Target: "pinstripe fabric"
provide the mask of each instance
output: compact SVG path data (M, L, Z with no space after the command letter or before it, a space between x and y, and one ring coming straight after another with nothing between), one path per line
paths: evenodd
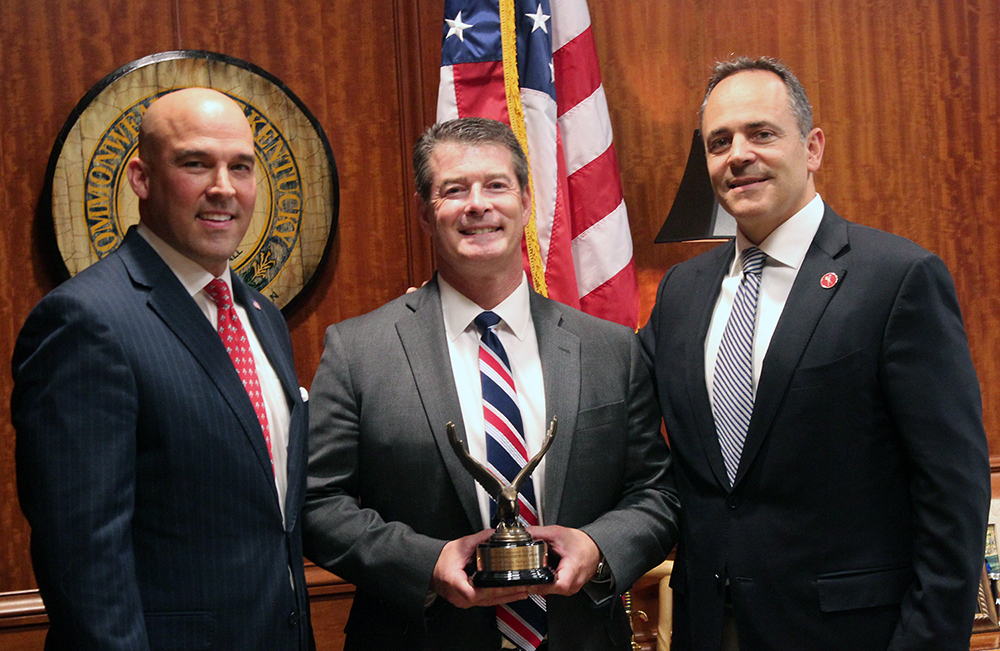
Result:
M716 362L713 384L713 415L730 485L734 483L753 408L753 342L761 275L766 256L761 250L755 247L747 247L742 253L743 276L738 289L730 316L725 328Z
M263 310L248 310L248 319L282 384L290 409L286 519L284 527L268 455L253 406L215 330L171 271L133 229L116 252L52 291L29 316L15 348L12 414L18 437L17 460L20 502L32 528L34 569L50 620L47 649L58 651L91 648L109 649L224 648L246 651L296 651L312 648L302 561L300 506L305 487L307 413L298 390L290 340L280 311L234 277L233 296L243 305L257 299Z

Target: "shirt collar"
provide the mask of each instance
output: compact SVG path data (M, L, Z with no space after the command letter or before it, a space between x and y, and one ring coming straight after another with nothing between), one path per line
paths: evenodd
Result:
M215 277L200 265L178 251L157 235L144 224L140 222L137 228L138 232L162 259L175 275L190 295L193 296L204 289ZM221 277L228 287L232 296L231 268L227 267L226 271Z
M475 330L474 319L485 310L459 292L438 275L443 314L448 341L453 341L470 328ZM509 296L491 310L498 315L517 339L523 341L531 325L530 314L530 293L526 276L523 272L521 282Z
M758 247L768 255L768 264L776 264L796 269L800 267L822 220L825 208L821 196L817 193L810 202L798 212L776 228ZM742 269L741 254L744 249L754 245L737 229L736 242L736 254L732 268L736 274Z

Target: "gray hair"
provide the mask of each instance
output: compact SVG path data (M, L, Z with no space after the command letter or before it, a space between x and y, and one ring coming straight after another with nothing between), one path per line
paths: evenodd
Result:
M456 143L470 145L493 145L506 148L511 153L515 176L522 192L528 187L528 160L517 138L509 126L494 120L476 117L468 117L455 119L435 124L427 129L416 142L413 149L413 163L416 191L425 202L429 201L433 179L429 161L432 154L438 145L445 143Z
M756 70L771 72L781 79L787 90L791 109L794 115L801 138L806 138L813 128L812 109L804 88L797 78L786 65L779 61L770 57L762 57L754 60L748 57L738 57L724 62L717 62L713 68L712 73L699 113L699 125L701 125L709 96L717 85L724 79L737 73L745 71Z

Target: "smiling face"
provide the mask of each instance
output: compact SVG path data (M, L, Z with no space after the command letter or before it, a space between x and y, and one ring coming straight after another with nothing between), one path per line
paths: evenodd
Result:
M768 71L748 70L724 78L712 91L705 105L702 126L710 177L718 201L736 220L742 233L752 242L759 244L776 228L806 205L815 195L814 174L820 166L825 140L822 130L815 128L804 138L800 135L785 85L778 76Z
M499 145L471 145L444 141L435 147L429 158L432 179L429 202L417 198L422 226L432 238L437 256L439 273L448 282L468 295L462 288L470 284L510 287L511 291L520 282L522 271L521 239L530 211L530 192L521 188L516 178L510 151Z
M223 273L250 225L256 196L254 145L250 127L240 107L225 95L209 89L191 88L165 95L150 106L143 119L138 156L129 162L128 173L130 184L138 197L141 221L172 247L217 277Z

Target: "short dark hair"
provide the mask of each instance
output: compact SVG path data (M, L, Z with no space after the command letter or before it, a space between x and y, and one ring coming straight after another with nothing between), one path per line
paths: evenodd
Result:
M804 88L797 78L786 65L779 61L770 57L762 57L755 59L743 56L723 62L717 62L713 68L712 73L699 113L699 125L701 125L709 96L717 85L724 79L737 73L745 71L756 70L771 72L780 78L786 87L788 93L791 109L796 119L797 125L801 138L806 138L813 128L812 109Z
M503 147L511 152L515 176L522 193L528 186L528 160L517 138L509 126L494 120L476 117L466 117L438 123L428 128L417 141L413 149L413 164L416 190L419 196L426 202L430 200L432 177L429 160L436 147L443 143L457 143L471 145L493 145Z

